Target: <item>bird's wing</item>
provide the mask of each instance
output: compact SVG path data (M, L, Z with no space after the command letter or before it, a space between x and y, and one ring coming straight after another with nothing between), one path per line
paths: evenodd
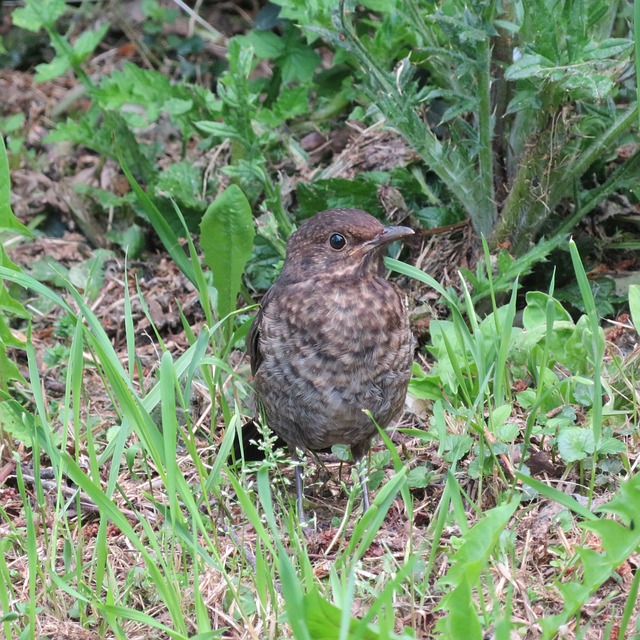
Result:
M260 332L264 310L271 297L272 288L265 295L262 300L246 339L246 348L250 358L252 376L256 373L262 360L262 355L259 346Z

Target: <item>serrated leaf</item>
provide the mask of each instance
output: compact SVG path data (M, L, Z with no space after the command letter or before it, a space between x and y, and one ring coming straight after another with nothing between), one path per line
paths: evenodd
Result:
M39 64L35 67L36 72L35 77L36 82L47 82L63 75L71 68L71 61L66 57L57 55L51 62Z
M286 56L280 60L281 65L283 82L288 83L297 81L302 82L308 81L312 77L315 70L320 62L320 56L312 49L304 45L300 45L289 49Z
M407 475L407 483L410 488L425 488L429 486L430 482L434 475L434 473L424 466L417 466L419 467L412 468Z
M241 280L245 265L251 257L255 232L251 208L247 199L241 189L236 185L232 184L208 207L200 223L201 235L200 241L204 254L205 262L213 272L213 283L218 292L217 309L220 318L223 318L236 309L237 296L241 287Z
M338 207L352 207L356 206L370 212L374 215L381 216L383 212L378 196L378 186L361 174L353 179L338 178L322 179L306 183L300 182L297 187L297 193L299 208L299 217L303 219L307 218L322 210Z
M538 88L525 88L515 93L507 106L506 115L513 114L526 109L538 110L542 108L542 102L540 98L540 92Z
M160 196L172 198L180 203L200 210L204 209L204 203L200 198L200 190L202 182L202 170L189 161L180 161L171 164L163 171L159 175L156 183L154 186L154 193Z
M25 6L14 10L12 14L12 21L15 26L31 31L36 32L40 30L43 26L53 26L57 19L64 14L67 8L64 0L28 0Z

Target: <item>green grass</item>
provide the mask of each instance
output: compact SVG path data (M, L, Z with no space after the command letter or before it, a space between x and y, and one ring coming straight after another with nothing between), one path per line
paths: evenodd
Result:
M386 638L411 637L411 627L435 638L480 638L492 626L506 636L521 625L524 603L534 597L542 636L551 638L586 606L596 606L629 633L635 626L637 582L615 584L615 570L637 551L638 474L626 463L615 474L607 471L615 460L631 461L637 454L627 425L636 410L632 403L610 410L618 396L608 385L611 361L602 359L603 339L585 288L585 322L558 319L563 309L547 295L546 312L534 295L530 313L525 311L526 330L514 328L515 297L485 318L478 317L466 296L467 323L451 298L451 325L431 347L436 359L430 373L419 372L412 384L413 394L440 389L425 423L413 417L402 451L384 436L383 479L364 518L341 484L329 479L332 501L316 494L318 531L305 535L296 520L289 469L271 456L253 473L229 465L227 457L248 405L249 386L229 363L233 350L220 358L219 328L204 328L180 358L163 349L153 379L143 392L135 373L123 366L97 316L68 282L64 298L25 275L3 268L0 276L47 297L73 319L64 396L56 409L43 393L35 346L29 336L27 346L33 415L22 414L23 432L5 423L5 435L27 443L28 449L15 449L19 511L0 511L4 556L0 569L4 632L7 638L40 637L48 620L91 628L100 637L132 638L151 633L170 638L230 637ZM557 503L563 535L558 539L550 526L545 539L547 577L542 584L527 555L527 519L535 518L544 504ZM531 476L521 450L532 442L564 467L563 478L579 501L543 478ZM188 401L194 384L206 389L216 423L209 428L196 427ZM548 416L576 403L575 397L592 399L582 418L550 429ZM559 361L556 332L565 341L581 341L585 362ZM110 419L101 425L92 421L92 395L112 401ZM410 482L410 470L425 463L435 471L426 490ZM425 274L395 260L389 266L429 283L447 299L451 296ZM514 374L530 376L527 410L513 391ZM548 558L560 541L572 541L556 564ZM533 335L524 365L517 348L529 334ZM18 420L17 405L7 398L1 406ZM585 273L572 245L578 282ZM23 563L25 584L19 587L15 566ZM45 484L34 480L47 468L53 480ZM578 622L587 637L594 622ZM128 332L136 331L130 316L123 322ZM102 385L88 395L86 383ZM542 325L530 319L542 311Z
M70 143L92 150L102 165L121 167L132 189L124 195L88 185L78 192L83 205L114 214L113 242L133 252L144 234L131 220L145 217L177 269L126 261L109 282L101 280L105 256L94 258L82 288L73 285L71 269L35 278L28 260L14 265L7 253L30 234L11 212L9 167L38 166L20 133L20 119L0 121L9 140L10 163L0 142L0 633L7 640L50 637L143 638L474 639L531 634L550 639L569 628L577 637L635 637L640 635L638 570L640 491L638 468L639 372L637 350L625 355L603 330L602 309L577 245L565 237L585 215L617 193L636 203L638 152L623 160L616 147L633 139L637 116L633 90L619 72L630 61L629 6L597 0L559 3L553 22L544 0L531 5L447 2L435 13L427 2L353 3L283 1L279 28L254 29L227 41L226 66L205 87L184 77L148 24L146 38L174 72L173 78L129 62L103 76L88 72L94 50L108 30L91 27L94 7L29 1L12 16L25 30L47 32L57 57L35 71L41 79L72 72L91 101L91 108L57 124L46 144ZM444 284L409 263L388 259L387 264L419 298L437 293L426 344L414 364L409 406L395 433L380 433L371 460L372 508L362 516L358 489L341 454L306 461L307 510L316 516L310 531L296 521L291 463L266 438L264 462L243 466L228 459L238 432L252 411L249 367L242 347L254 308L252 294L272 282L295 222L326 206L366 206L385 216L379 193L395 194L394 206L415 228L454 225L465 217L488 236L473 271L461 270ZM332 135L346 123L378 128L384 120L410 148L399 149L408 164L342 178L339 154L328 168L302 146L308 134ZM523 277L554 249L568 254L577 297L569 307L554 276L542 291L521 291ZM139 134L166 122L182 149L180 160L160 154L158 143ZM631 286L627 301L632 320L617 328L634 341L640 321L640 288ZM168 329L159 323L158 276L180 322ZM351 147L356 167L376 145L365 151ZM157 22L175 19L148 5ZM329 74L319 53L336 61ZM548 238L533 245L545 223ZM302 181L318 169L324 179ZM64 34L59 20L74 17Z

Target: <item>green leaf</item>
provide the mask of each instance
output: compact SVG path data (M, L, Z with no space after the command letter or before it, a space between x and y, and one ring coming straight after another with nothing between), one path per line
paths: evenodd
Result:
M554 318L556 322L565 322L572 323L571 315L564 308L559 301L550 297L547 293L536 291L531 291L526 293L526 299L527 305L523 313L523 325L527 331L531 331L539 326L546 326L547 304L551 302L554 308Z
M33 415L29 413L16 401L12 399L8 399L0 402L0 430L10 435L16 440L23 443L28 447L31 447L33 435L36 431L36 421ZM14 379L26 383L14 364L6 360L3 349L0 348L0 389L5 389L9 380ZM5 363L16 369L9 368L5 370ZM60 440L55 434L51 434L56 440Z
M428 487L434 475L434 472L430 470L425 466L417 466L419 467L412 468L407 475L407 483L410 488L424 488Z
M594 453L595 449L595 443L593 431L582 427L567 427L562 429L558 437L558 450L563 459L568 462L572 462L581 460Z
M64 75L71 67L71 62L67 57L58 55L51 62L39 64L35 67L36 71L35 78L36 82L46 82Z
M202 170L189 161L180 161L168 165L165 170L161 172L154 188L154 194L165 197L171 198L182 204L203 211L205 203L200 197L200 191L202 183Z
M207 209L200 224L201 236L200 241L204 254L205 263L212 269L214 285L218 292L217 309L221 319L236 309L237 296L241 287L241 280L245 265L251 257L255 232L251 208L247 199L239 186L231 184Z
M341 636L341 622L343 614L342 610L324 599L316 590L304 596L304 608L306 615L308 630L312 640L325 640L329 638L345 638L349 640L357 637L363 640L381 640L382 636L371 627L358 628L358 620L349 615L349 626L346 634Z
M482 638L482 630L478 621L473 593L481 575L509 520L518 506L518 500L514 500L510 503L489 510L484 517L463 535L463 543L451 559L452 566L444 577L439 580L439 584L446 588L446 593L437 608L448 612L446 616L438 622L437 628L445 633L444 637L458 639Z
M10 174L8 162L3 136L0 135L0 230L7 229L13 229L25 235L32 236L31 232L23 225L20 223L11 210L10 201ZM0 266L11 266L9 259L0 246Z
M80 63L92 53L105 36L109 28L110 24L106 23L94 30L86 30L79 36L73 46L74 58L76 63Z
M633 43L631 40L623 38L609 38L601 41L593 41L585 46L579 56L583 60L597 60L614 59L631 50Z
M253 47L255 55L258 59L272 59L276 58L285 52L286 46L283 38L270 31L253 30L246 35L238 35L232 39L245 47L249 46Z
M295 81L304 82L309 80L320 62L320 56L312 49L304 45L300 44L292 47L287 50L287 55L281 61L283 83L297 82Z
M629 285L629 304L630 312L633 324L637 332L640 332L640 285ZM0 207L2 201L0 197Z
M35 32L39 31L44 26L53 26L57 19L65 13L67 9L66 4L64 0L27 0L25 7L15 9L12 14L12 20L14 25L27 30Z
M116 149L119 163L140 203L163 244L180 269L191 282L197 286L196 278L193 266L181 245L177 236L163 215L149 197L140 186L131 173L128 163L125 161L120 148Z
M534 77L543 77L548 74L549 68L553 68L554 64L543 56L536 54L526 54L512 65L508 67L504 75L505 79L509 80L526 79Z
M278 542L278 555L283 597L285 602L285 609L295 638L299 640L312 640L305 618L305 606L303 592L303 587L295 570L291 561L279 540Z

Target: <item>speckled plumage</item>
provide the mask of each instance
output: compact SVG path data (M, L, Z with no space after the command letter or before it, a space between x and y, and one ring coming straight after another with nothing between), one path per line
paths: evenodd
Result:
M265 411L269 427L292 448L319 450L338 444L350 444L355 460L365 455L377 430L373 422L362 410L368 409L383 429L401 412L405 398L413 355L413 338L410 331L405 301L394 285L384 278L383 253L387 242L412 234L412 230L402 227L386 227L363 210L335 209L319 213L304 223L289 240L286 259L281 274L264 298L247 340L256 394ZM329 242L333 234L340 234L347 241L343 249L335 250Z

